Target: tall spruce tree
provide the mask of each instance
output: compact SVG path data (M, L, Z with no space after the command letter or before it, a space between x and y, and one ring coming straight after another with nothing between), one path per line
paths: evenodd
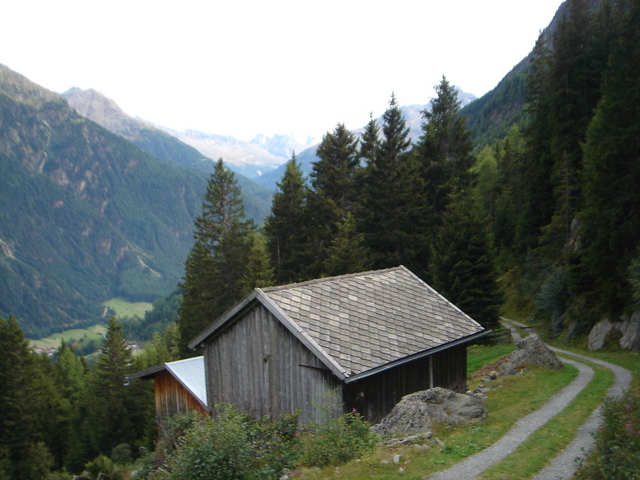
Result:
M495 267L495 257L485 213L474 190L469 190L467 194L457 192L454 185L442 222L432 246L432 260L430 268L430 280L435 289L486 328L491 328L497 325L501 296L499 292Z
M30 351L27 340L15 317L11 316L6 320L0 317L0 395L0 457L5 456L4 462L0 462L0 468L4 467L4 472L0 471L0 477L4 476L17 480L44 479L53 465L53 458L44 443L45 422L50 419L43 419L43 415L48 409L49 399L42 397L40 390L44 374L38 370L38 360L35 354ZM45 390L55 394L50 389L45 386ZM52 424L57 420L52 418Z
M378 155L378 151L380 147L380 129L373 116L370 112L370 119L362 132L358 157L361 163L364 161L365 165L373 164Z
M549 151L552 132L552 108L549 101L551 94L550 72L551 56L545 37L540 34L533 51L533 59L530 73L527 79L527 111L531 119L525 132L527 140L526 163L518 182L523 201L519 215L515 241L517 250L520 254L524 254L528 249L535 248L543 226L549 223L555 207L551 177L553 169L553 158Z
M338 230L338 224L348 213L355 211L358 198L356 183L359 168L358 149L358 142L353 133L348 130L343 124L338 124L332 133L325 134L317 150L318 161L314 162L312 171L310 175L312 188L309 192L306 210L308 245L310 255L309 270L309 276L314 278L322 274L323 265L329 255L328 250L331 243Z
M260 233L256 231L250 234L250 250L247 262L246 272L243 281L243 291L247 294L255 288L260 288L274 285L275 281L274 271L272 267L269 253L267 249L265 237Z
M328 249L328 257L325 261L323 267L323 275L330 276L342 275L361 272L369 269L369 258L368 251L364 243L364 236L356 231L356 225L355 218L351 212L348 212L342 221L338 222L336 234Z
M417 262L417 250L424 241L420 238L423 215L421 198L422 182L417 168L417 164L409 152L410 145L409 130L393 93L388 108L383 115L382 136L376 149L375 130L373 123L368 126L369 140L365 141L365 145L372 145L365 154L361 149L361 155L375 155L371 160L367 157L367 164L361 178L362 184L362 217L361 230L370 253L372 268L386 268L403 264L419 274L420 266Z
M125 385L126 377L134 371L132 354L124 337L122 326L113 315L109 320L103 346L96 360L88 386L86 417L82 427L85 445L81 452L75 453L81 457L73 459L78 464L83 455L85 463L100 454L110 453L113 448L122 443L133 445L135 441L142 437L153 418L151 407L153 406L152 395L141 395L137 388Z
M422 135L418 144L412 153L418 163L423 186L420 196L422 202L423 218L420 225L422 241L417 249L417 263L420 267L419 273L423 278L428 276L428 270L433 249L429 245L440 225L449 199L448 195L454 185L463 190L469 187L473 178L471 171L474 162L471 152L470 133L466 126L466 118L459 113L460 107L457 89L443 76L440 83L435 86L436 96L431 103L431 109L423 111Z
M437 225L439 216L445 211L448 194L454 184L463 189L471 183L473 177L470 170L474 162L471 152L472 148L470 133L466 126L466 118L459 113L460 105L457 89L443 76L441 81L435 88L437 96L433 99L430 110L425 109L422 113L423 118L422 129L423 133L416 150L420 158L421 172L425 182L425 198L430 210L429 214L433 221L432 226Z
M243 296L247 261L251 247L249 234L253 231L253 224L246 219L241 193L233 172L225 168L223 160L219 159L210 178L200 214L195 220L194 236L195 242L187 260L183 282L184 293L178 321L180 336L180 352L183 357L194 355L188 348L188 343L201 331Z
M265 221L264 232L267 242L267 247L275 272L275 281L279 284L285 284L305 279L308 259L306 226L306 204L308 193L308 186L296 158L295 153L286 165L286 169L274 195L270 214Z
M595 35L595 15L588 0L568 0L568 13L561 21L554 38L554 47L549 74L550 89L547 101L551 104L549 117L551 137L547 147L553 163L550 179L553 189L555 203L553 213L547 225L542 226L542 235L539 240L542 249L540 253L551 261L562 262L571 234L571 224L581 203L581 191L578 174L582 167L582 146L586 137L586 130L600 96L600 80L609 54L595 47L599 41Z
M319 160L314 163L310 176L312 189L324 199L334 204L337 211L344 214L348 211L352 211L357 198L354 186L359 167L358 148L358 141L353 133L348 130L344 124L338 124L332 133L325 134L316 152Z

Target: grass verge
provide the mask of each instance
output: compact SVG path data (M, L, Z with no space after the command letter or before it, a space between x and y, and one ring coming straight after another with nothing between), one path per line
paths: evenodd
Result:
M493 346L481 345L473 345L467 349L467 377L470 378L472 374L482 367L510 353L516 349L515 345L511 343L504 343Z
M577 374L577 369L571 366L567 366L558 372L534 368L523 374L502 376L486 385L491 387L485 404L489 412L489 417L482 423L456 428L448 428L441 426L434 427L434 435L441 443L427 441L422 445L391 449L381 448L371 455L339 467L307 469L298 470L292 474L291 478L312 480L327 479L378 479L382 480L403 479L419 480L428 475L447 468L469 456L486 448L503 436L521 417L530 413L539 408L548 398L571 382ZM401 455L399 463L394 463L393 459L395 455ZM473 389L475 382L470 382Z

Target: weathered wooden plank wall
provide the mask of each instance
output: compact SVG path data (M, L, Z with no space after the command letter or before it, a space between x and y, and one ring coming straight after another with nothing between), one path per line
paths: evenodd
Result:
M346 410L350 411L355 408L359 412L370 422L377 423L388 414L404 395L427 389L433 386L439 386L461 392L466 391L466 346L462 345L394 367L358 381L346 384L344 391L344 405Z
M175 379L168 371L164 370L155 374L154 379L155 400L156 406L156 413L163 419L178 413L183 413L194 410L207 415L207 411L196 398Z
M262 305L256 304L239 319L213 337L208 339L205 346L205 359L207 375L207 392L210 406L220 403L231 403L259 418L266 415L274 417L299 410L301 414L301 422L304 426L310 421L323 421L322 411L317 407L331 400L333 391L337 391L333 401L339 401L342 396L340 381L292 334Z

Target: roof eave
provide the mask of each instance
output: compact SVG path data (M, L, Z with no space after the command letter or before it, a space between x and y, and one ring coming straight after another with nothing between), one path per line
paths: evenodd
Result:
M460 345L476 340L489 334L493 330L488 330L484 329L484 330L436 347L413 354L408 356L351 376L345 379L345 383L351 383L379 373L392 368L439 352Z
M155 374L159 372L167 369L167 364L166 363L145 369L131 374L126 377L131 380L134 379L145 379L152 378Z

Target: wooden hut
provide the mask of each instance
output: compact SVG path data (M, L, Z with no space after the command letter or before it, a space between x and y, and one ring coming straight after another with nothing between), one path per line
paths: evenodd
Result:
M209 413L206 394L204 362L203 356L162 364L130 375L128 379L153 379L155 396L156 416L160 422L165 419L177 413L185 413L192 410L205 414Z
M318 406L326 405L335 413L356 409L370 421L377 422L387 414L404 395L435 386L440 386L463 392L466 388L466 345L489 332L406 268L398 267L389 269L315 280L302 283L255 290L214 322L190 343L191 348L204 347L207 396L210 408L220 402L232 403L258 417L301 411L301 422L322 421L323 412Z

